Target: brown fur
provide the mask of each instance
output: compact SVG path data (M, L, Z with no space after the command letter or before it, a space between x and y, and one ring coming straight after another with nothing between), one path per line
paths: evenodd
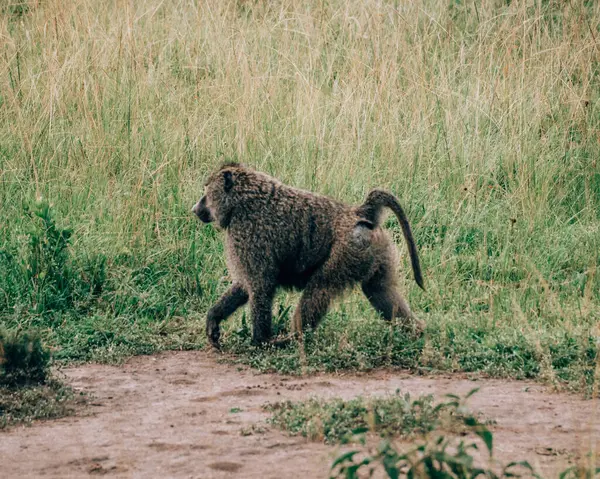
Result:
M373 190L362 206L349 206L329 198L285 185L275 178L238 164L226 164L211 174L205 184L205 194L192 210L204 223L214 222L226 232L226 258L234 284L209 311L207 318L207 335L212 344L218 348L220 334L219 324L245 303L250 302L254 344L263 343L271 337L272 300L278 287L301 289L303 293L294 316L294 326L315 328L326 313L333 299L354 285L359 284L374 308L387 320L397 317L414 319L410 309L399 293L395 273L397 265L396 250L390 237L381 227L383 207L390 207L399 219L408 245L416 281L423 288L423 282L418 257L409 224L396 198L385 191Z

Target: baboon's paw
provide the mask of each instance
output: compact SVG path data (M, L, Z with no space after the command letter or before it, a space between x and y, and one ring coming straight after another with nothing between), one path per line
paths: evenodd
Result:
M206 331L207 337L210 343L215 349L220 350L220 346L219 342L220 336L220 327L216 322L208 320L206 326Z
M425 331L426 325L424 321L420 319L414 317L407 320L401 324L402 329L408 333L416 338L423 336Z
M268 348L271 344L271 340L270 336L263 336L253 335L251 342L252 347L263 348Z

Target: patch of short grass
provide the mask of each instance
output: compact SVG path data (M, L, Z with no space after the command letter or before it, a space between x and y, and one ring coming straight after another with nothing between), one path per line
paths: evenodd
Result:
M546 380L561 388L592 393L598 362L598 340L585 323L568 329L554 328L518 328L512 323L493 323L489 319L473 313L461 317L439 314L426 315L426 329L423 337L414 337L399 325L384 322L369 310L367 305L352 306L350 301L349 311L331 313L316 331L306 334L304 344L293 342L286 347L255 348L250 345L249 331L245 317L235 318L224 326L223 349L234 354L226 360L249 365L262 371L295 374L320 371L331 372L346 370L366 371L380 367L409 369L423 373L434 373L442 371L469 372L490 377ZM276 321L276 327L283 337L289 332L285 325Z
M359 397L348 400L338 398L327 400L315 398L300 402L285 401L265 406L272 414L268 422L293 435L300 435L309 439L329 443L347 442L354 435L368 431L383 437L395 437L408 438L425 435L443 425L458 424L455 416L456 410L450 407L450 403L434 404L433 395L421 396L413 400L409 394L401 394L397 390L395 395L387 397Z
M35 420L58 418L70 415L75 412L76 405L80 399L71 388L58 381L53 379L42 385L33 385L16 388L11 388L0 386L0 430L18 424L29 424Z
M474 389L462 398L455 395L448 395L453 399L444 405L451 411L456 412L455 422L462 427L454 427L452 431L436 430L426 437L417 439L410 444L400 444L392 439L383 439L376 448L367 446L364 434L358 436L362 449L345 451L333 461L330 471L330 478L357 479L361 477L371 477L375 474L392 479L405 478L442 478L469 479L480 476L495 479L518 477L541 478L527 461L515 461L502 465L494 460L494 435L487 425L471 413L466 406L466 400L478 390ZM485 451L486 457L483 461L477 451Z
M512 461L501 462L495 457L496 441L493 431L487 426L494 421L483 421L471 412L465 402L479 389L473 389L463 397L448 395L452 400L445 404L447 411L455 412L455 424L452 430L435 429L428 435L409 442L385 438L375 447L367 442L364 431L360 431L356 438L360 446L356 449L342 451L333 462L330 469L330 478L358 479L364 477L387 477L391 479L408 478L438 479L442 478L469 479L482 476L491 479L523 477L539 479L543 478L532 465L526 458L514 457ZM597 456L593 450L586 457L577 458L576 463L554 476L563 479L579 478L594 479L600 476L600 469L597 465Z
M51 354L36 331L0 330L0 429L19 423L30 423L35 420L62 417L70 414L74 411L75 403L75 395L71 388L51 375L50 366Z

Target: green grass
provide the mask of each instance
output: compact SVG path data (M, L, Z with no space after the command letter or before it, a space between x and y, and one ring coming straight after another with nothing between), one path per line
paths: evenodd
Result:
M386 437L375 447L366 444L365 428L355 430L352 440L361 444L358 448L344 451L334 460L330 468L330 478L357 479L361 477L387 477L391 479L397 479L401 477L409 479L418 478L468 479L478 477L493 479L521 477L543 478L529 462L517 457L513 461L502 463L494 456L495 439L493 430L470 412L465 401L479 389L474 389L463 398L455 395L449 395L451 400L442 404L445 413L452 413L453 425L452 429L443 429L436 425L432 426L425 437L419 437L409 443L395 441L393 437ZM579 457L574 464L556 475L561 479L581 478L594 479L600 476L600 468L596 464L596 456L593 450L585 457Z
M77 401L76 397L72 389L56 380L50 380L46 384L27 386L19 388L12 388L0 387L0 430L19 424L29 424L35 420L51 419L58 418L74 414Z
M359 397L346 401L338 398L329 400L315 398L301 402L288 401L267 405L265 408L272 413L269 423L294 435L300 435L309 439L331 443L348 442L355 435L369 431L384 437L393 437L412 438L424 435L443 426L458 425L457 418L453 414L457 412L450 409L446 403L434 404L432 395L422 396L413 400L409 394L401 395L397 390L395 396L376 398L367 398Z
M467 404L468 399L477 392L477 387L462 397L448 393L446 401L435 404L432 395L424 395L412 400L409 394L401 395L399 389L394 396L365 398L359 397L348 400L337 398L327 400L315 398L299 402L286 401L262 406L271 413L268 423L293 435L301 435L309 440L335 444L352 445L339 451L330 468L330 478L357 479L361 477L387 477L465 479L482 476L492 479L519 477L543 478L530 463L517 456L513 462L500 463L494 454L496 443L493 428L488 427L494 420L484 420L471 412ZM593 479L600 476L600 469L595 466L594 454L590 453L588 458L581 457L571 466L558 474L560 478L580 478ZM380 437L378 445L368 435ZM247 435L254 433L250 428L241 433ZM253 425L257 430L262 431L261 425Z
M384 324L358 293L337 304L307 345L306 364L302 364L296 347L264 353L249 348L241 312L225 327L224 348L257 367L295 373L302 366L315 370L361 369L389 365L436 370L480 371L496 376L544 379L579 390L592 388L598 356L600 296L600 140L600 8L596 2L390 2L330 0L326 2L252 1L203 2L146 0L125 5L107 0L66 3L52 0L0 7L0 27L5 45L0 67L0 323L8 329L39 328L60 361L114 361L131 354L204 347L204 313L228 286L221 237L212 227L201 227L189 214L206 174L223 160L237 159L275 175L286 182L354 203L361 202L371 187L393 190L406 208L422 258L427 293L413 285L405 255L399 275L411 307L428 323L426 339L413 340ZM277 297L282 331L296 295ZM405 251L396 222L389 220L400 250Z
M34 332L14 331L10 333L0 330L0 430L12 425L22 423L30 423L34 420L62 417L73 413L76 401L73 391L67 386L50 374L50 353L42 343L40 337Z
M365 446L364 432L355 437L362 443L362 448L344 452L335 459L330 468L330 478L358 479L360 477L372 477L376 471L392 479L396 479L400 477L413 478L467 479L481 476L492 479L519 477L541 478L527 461L514 461L501 466L494 459L494 434L488 427L468 411L465 401L478 390L474 389L463 398L451 394L451 401L441 405L445 411L453 413L454 426L449 435L435 424L429 429L427 437L419 438L408 447L404 444L397 444L389 438L382 440L377 448ZM560 476L582 472L590 474L580 476L592 479L596 470L590 468L580 469L575 467L567 470ZM476 457L478 451L485 451L487 458ZM456 439L457 433L468 438L464 439Z

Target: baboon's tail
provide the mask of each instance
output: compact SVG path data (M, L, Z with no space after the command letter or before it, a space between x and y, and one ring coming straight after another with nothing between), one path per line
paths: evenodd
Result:
M375 189L370 192L365 202L359 209L359 216L368 220L377 225L380 223L382 211L384 207L390 208L398 219L408 246L413 271L416 283L425 291L419 258L408 220L400 204L395 196L383 190Z

